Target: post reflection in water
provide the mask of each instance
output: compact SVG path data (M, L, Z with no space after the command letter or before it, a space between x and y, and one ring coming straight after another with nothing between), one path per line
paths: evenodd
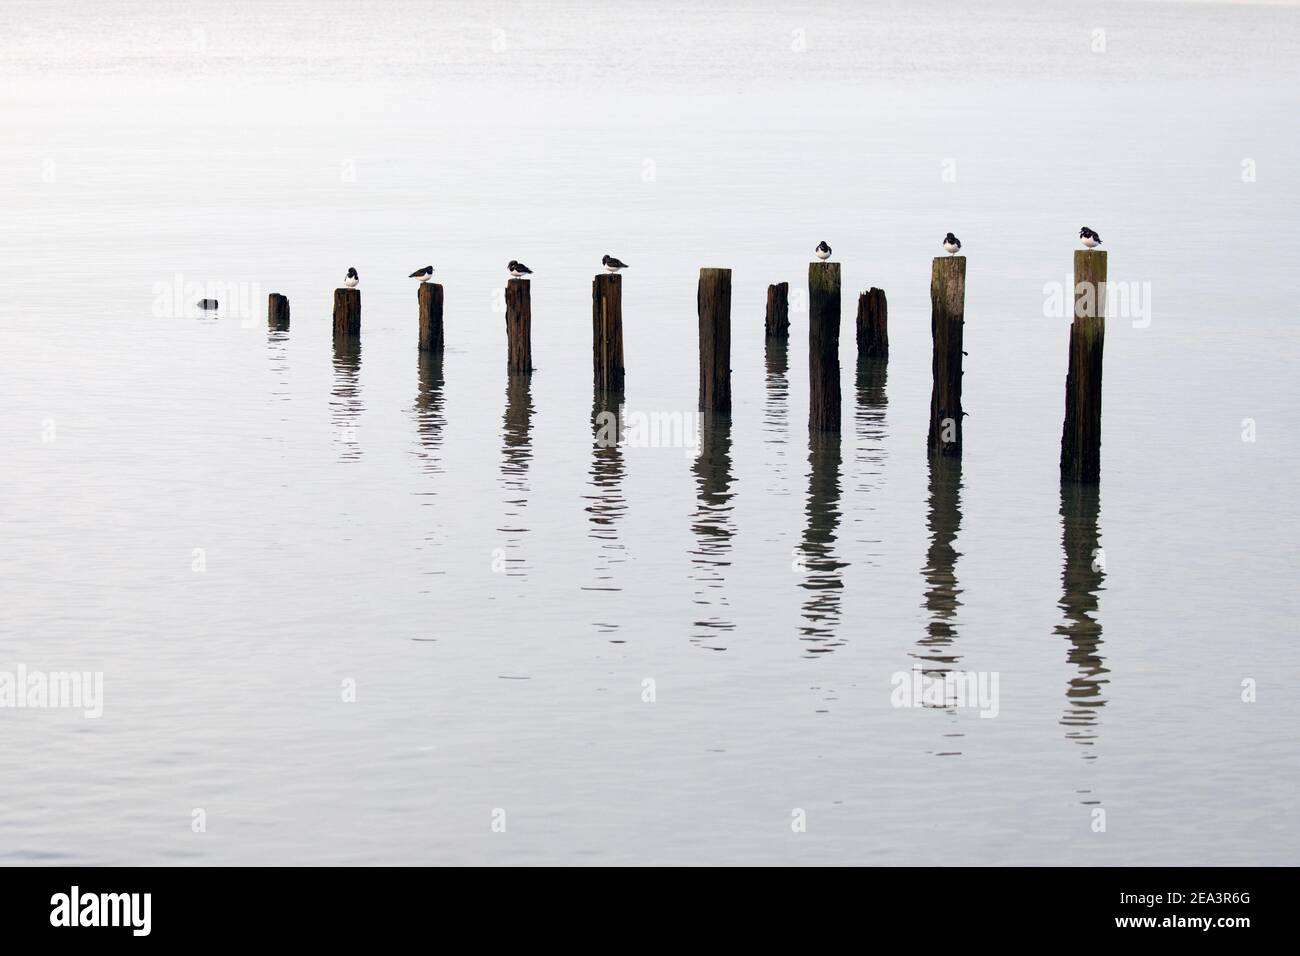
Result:
M1070 644L1067 659L1076 669L1066 689L1067 704L1061 723L1067 728L1066 737L1091 748L1096 738L1098 711L1106 703L1101 691L1108 672L1101 654L1102 626L1095 616L1105 575L1098 525L1099 513L1099 488L1066 482L1061 489L1061 508L1064 558L1062 575L1063 593L1059 604L1064 613L1064 621L1055 628L1055 633L1066 637ZM1094 753L1084 759L1096 759Z
M874 501L866 494L880 488L883 482L885 457L887 395L886 394L888 360L860 356L857 361L855 422L857 437L856 469L858 481L856 490L862 504L855 521L861 528L856 542L861 546L854 552L865 555L868 559L879 556L881 541L879 534L880 522L873 519Z
M924 605L929 614L926 632L913 656L921 661L922 671L927 674L942 675L961 659L954 652L952 646L957 635L954 622L961 603L955 565L960 554L953 545L960 530L961 459L931 457L929 467L929 491L928 524L930 544L922 574L926 586Z
M419 351L418 356L417 392L413 408L418 443L415 452L420 461L422 471L430 480L414 493L423 499L422 506L434 507L438 489L434 480L443 474L441 455L444 423L444 384L443 361L441 353ZM434 550L439 543L441 527L434 523L425 532L423 549ZM437 576L445 574L445 569L435 567L424 570L423 574ZM439 512L435 509L430 514L436 523Z
M811 433L809 443L809 487L806 506L807 519L801 550L803 573L799 586L809 592L803 606L804 623L800 626L801 640L811 643L805 650L809 654L827 653L844 643L838 632L841 615L842 571L849 564L837 558L835 551L840 516L841 480L841 439L839 433Z
M530 430L534 410L531 395L531 376L527 374L511 374L508 379L505 410L503 418L503 441L501 471L501 481L505 493L503 523L497 530L505 535L505 574L512 577L524 577L527 573L526 561L521 552L521 544L528 530L526 526L526 512L529 491L528 471L532 456Z
M444 424L444 379L442 354L420 350L418 361L417 393L414 405L414 410L419 446L417 450L424 471L431 475L441 474L443 470L440 454ZM420 492L432 496L434 491Z
M619 522L626 510L626 501L623 495L622 482L626 472L623 451L619 444L622 429L621 412L623 393L595 388L593 392L592 419L593 441L592 458L588 482L589 491L584 497L590 524L589 537L598 543L592 584L582 589L589 592L620 592L615 573L616 566L626 561L625 547L619 538ZM607 619L592 622L596 630L600 634L617 635L619 624ZM624 643L621 639L611 638L612 643Z
M788 471L787 451L788 439L788 344L787 340L768 337L766 341L765 363L766 367L766 397L763 416L764 442L775 447L770 469L770 493L784 495L789 493L787 485Z
M364 405L360 396L359 376L361 357L361 343L359 337L335 336L333 344L334 383L331 394L331 419L334 431L333 439L341 449L340 456L342 460L359 460L361 456L359 421Z
M290 401L291 395L288 377L288 361L287 354L288 330L270 326L268 330L268 352L270 357L271 369L277 379L271 393L272 400L283 402Z
M729 603L726 593L725 570L730 564L731 538L734 533L731 458L731 419L729 415L705 411L700 417L700 450L692 466L697 486L697 505L692 521L692 530L696 538L695 548L691 552L691 572L694 585L693 602L698 608L692 630L692 641L710 650L726 651L723 637L736 626L729 618Z

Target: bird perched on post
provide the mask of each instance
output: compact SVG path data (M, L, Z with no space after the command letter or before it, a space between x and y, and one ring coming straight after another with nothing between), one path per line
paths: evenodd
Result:
M952 256L961 250L961 242L952 232L948 232L944 238L942 245L945 250Z
M824 260L828 259L832 252L831 248L825 241L821 241L815 248L814 253L819 260Z
M354 267L349 267L346 274L344 282L344 286L348 288L355 288L359 282L359 275Z
M515 260L511 260L508 264L508 269L512 277L517 278L532 274L532 270L525 265Z
M602 257L602 263L610 273L617 273L622 269L630 267L617 258L607 254Z
M1081 228L1079 235L1080 240L1085 247L1091 249L1102 243L1101 236L1087 226Z
M432 277L434 271L433 267L430 265L417 270L409 276L418 280L422 283L429 281Z

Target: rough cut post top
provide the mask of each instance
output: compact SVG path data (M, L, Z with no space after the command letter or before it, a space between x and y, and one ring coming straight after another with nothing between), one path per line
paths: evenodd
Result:
M708 275L721 275L729 278L732 270L730 268L712 267L700 267L700 275L702 278Z

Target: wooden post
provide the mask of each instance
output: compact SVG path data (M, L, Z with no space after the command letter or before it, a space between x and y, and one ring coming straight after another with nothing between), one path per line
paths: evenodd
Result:
M697 292L697 303L699 338L699 408L704 411L730 411L731 405L730 364L731 342L730 324L731 302L731 270L723 268L700 268Z
M838 352L840 328L840 263L820 261L810 263L808 275L809 289L809 375L810 389L809 428L814 431L840 431L840 369Z
M333 318L334 336L359 336L361 329L361 297L360 290L355 288L336 288L334 295Z
M278 293L270 293L268 299L268 326L283 329L288 328L290 323L290 304L287 297Z
M593 361L595 386L599 389L621 391L624 386L624 365L621 306L621 276L607 273L595 276L593 283Z
M872 287L868 291L860 293L856 321L856 335L859 356L867 358L888 358L887 300L883 289Z
M784 339L788 337L789 324L788 313L788 298L789 282L782 282L768 286L765 331L768 338Z
M419 314L419 351L441 352L444 346L443 321L444 290L442 284L427 282L419 284L417 293Z
M511 373L530 373L533 368L531 362L531 313L530 280L522 278L511 278L507 283L505 295L506 305L506 323L508 342L508 368Z
M1104 312L1107 275L1107 252L1095 250L1076 250L1074 257L1075 294L1073 319L1070 332L1065 414L1061 447L1060 469L1062 480L1094 484L1099 482L1100 468L1103 351L1105 326Z
M930 457L961 457L963 411L961 399L966 256L941 256L933 260L931 286L933 355L932 360L932 393L928 443Z

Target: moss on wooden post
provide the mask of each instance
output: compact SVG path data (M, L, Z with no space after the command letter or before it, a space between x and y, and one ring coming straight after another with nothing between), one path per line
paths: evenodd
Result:
M697 303L699 338L699 408L704 411L730 411L731 405L730 364L731 342L730 322L731 304L731 270L724 268L701 268L697 288Z
M506 321L508 344L508 368L511 373L528 373L532 371L531 356L531 311L530 280L522 278L513 278L508 281L505 294L506 306Z
M419 350L427 352L442 352L444 347L443 315L444 299L444 290L441 284L425 282L419 284L417 293L419 313Z
M333 318L333 331L335 336L359 336L361 329L361 294L358 288L336 288L334 295Z
M1061 445L1060 469L1062 480L1098 484L1100 475L1102 380L1107 269L1107 252L1095 250L1076 250L1074 257L1075 294L1074 299L1074 316L1070 331L1065 413Z
M884 290L873 287L867 291L860 293L856 319L856 336L859 356L869 358L887 358L889 348L887 322L887 303Z
M933 352L932 359L932 392L928 447L930 457L960 457L962 449L962 369L966 256L942 256L933 260L931 287Z
M809 428L813 431L839 432L841 399L839 353L841 275L839 262L810 262L808 275L809 289L809 377L810 389Z
M605 390L621 391L625 384L621 305L621 276L614 274L601 274L594 277L593 286L593 370L595 387Z
M766 338L784 339L788 337L789 324L788 311L788 298L789 282L783 282L768 285L765 330Z
M268 299L268 327L280 329L288 329L290 322L290 303L287 297L278 293L270 293Z

